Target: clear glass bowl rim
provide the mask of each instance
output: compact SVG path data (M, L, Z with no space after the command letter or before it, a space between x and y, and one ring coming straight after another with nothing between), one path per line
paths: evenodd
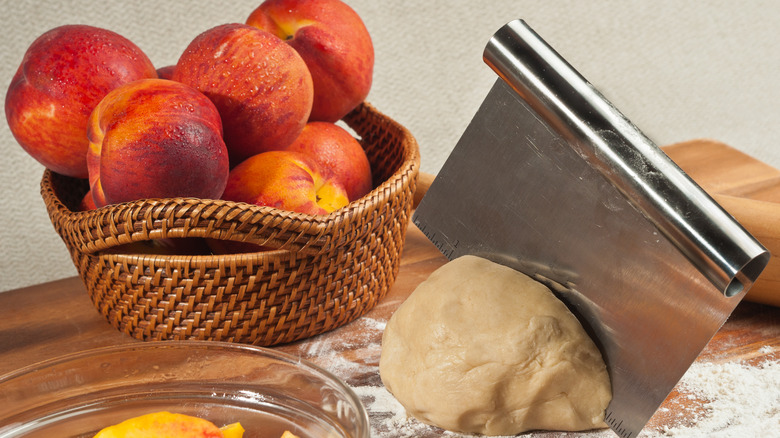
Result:
M358 420L358 430L362 432L360 438L366 438L370 437L369 419L367 411L357 394L337 376L325 369L305 359L283 352L269 348L245 344L220 341L200 341L196 340L178 341L169 341L155 341L135 342L92 348L47 359L28 365L0 376L0 394L4 384L16 379L21 379L30 374L43 371L48 368L103 355L127 351L162 349L166 350L189 349L221 350L259 354L273 360L283 362L318 376L339 388L357 409L356 416Z

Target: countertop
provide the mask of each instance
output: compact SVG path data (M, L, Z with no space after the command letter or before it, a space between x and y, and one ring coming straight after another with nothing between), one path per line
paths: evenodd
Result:
M273 348L304 358L329 370L347 382L362 399L368 409L374 437L414 437L457 436L407 418L400 406L382 386L378 371L382 333L386 322L393 312L428 274L447 261L414 225L410 223L398 278L391 290L375 308L359 319L333 331L305 340ZM80 279L74 277L6 292L0 294L0 374L46 359L91 348L139 341L114 329L93 306ZM771 365L776 373L780 354L780 308L743 301L693 365L718 367L733 364L747 370L761 370ZM640 436L659 436L667 429L695 431L712 410L711 403L689 387L678 385L661 407ZM607 430L582 433L570 433L565 436L616 436ZM779 387L771 384L764 389L770 397L778 397ZM537 437L561 436L560 433L531 433L522 436ZM777 414L770 411L770 421L776 422Z

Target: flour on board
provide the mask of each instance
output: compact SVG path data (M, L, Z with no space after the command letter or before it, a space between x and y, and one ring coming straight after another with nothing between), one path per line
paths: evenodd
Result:
M710 437L729 438L761 436L780 438L780 350L772 346L762 346L759 351L765 358L759 363L696 361L686 373L675 389L688 401L683 404L667 403L658 411L669 419L663 427L645 428L637 438L699 438ZM304 354L346 382L360 398L369 413L372 437L397 438L435 436L466 438L473 436L441 431L406 415L403 407L382 385L379 375L378 365L381 349L379 340L387 322L364 317L352 323L360 325L346 337L339 337L336 342L314 342ZM521 435L528 438L553 437L612 438L616 435L608 430L589 432L541 432Z

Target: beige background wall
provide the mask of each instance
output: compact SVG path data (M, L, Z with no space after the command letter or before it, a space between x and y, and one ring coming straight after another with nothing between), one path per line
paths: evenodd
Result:
M661 145L701 137L716 138L779 168L780 148L775 142L780 135L780 83L780 51L777 47L780 1L738 1L620 0L580 1L522 0L480 1L347 0L361 14L374 39L377 60L370 102L408 127L420 142L424 171L436 173L496 78L481 60L481 53L491 34L509 20L523 18L652 139ZM1 0L0 27L0 91L4 100L6 89L29 44L40 34L57 25L80 23L108 28L127 37L141 47L158 66L174 63L188 42L200 32L218 24L243 21L261 0L171 0L97 1L77 0L39 1ZM0 292L76 274L69 257L50 224L38 192L43 168L21 150L4 121L0 126Z

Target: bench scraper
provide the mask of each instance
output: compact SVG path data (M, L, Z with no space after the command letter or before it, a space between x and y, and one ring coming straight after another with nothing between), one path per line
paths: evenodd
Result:
M449 260L465 254L478 255L519 270L548 285L574 313L602 351L610 376L614 396L605 413L605 421L618 436L628 438L638 434L740 301L769 261L769 252L713 200L521 19L506 24L490 39L482 57L499 77L414 212L413 221Z

